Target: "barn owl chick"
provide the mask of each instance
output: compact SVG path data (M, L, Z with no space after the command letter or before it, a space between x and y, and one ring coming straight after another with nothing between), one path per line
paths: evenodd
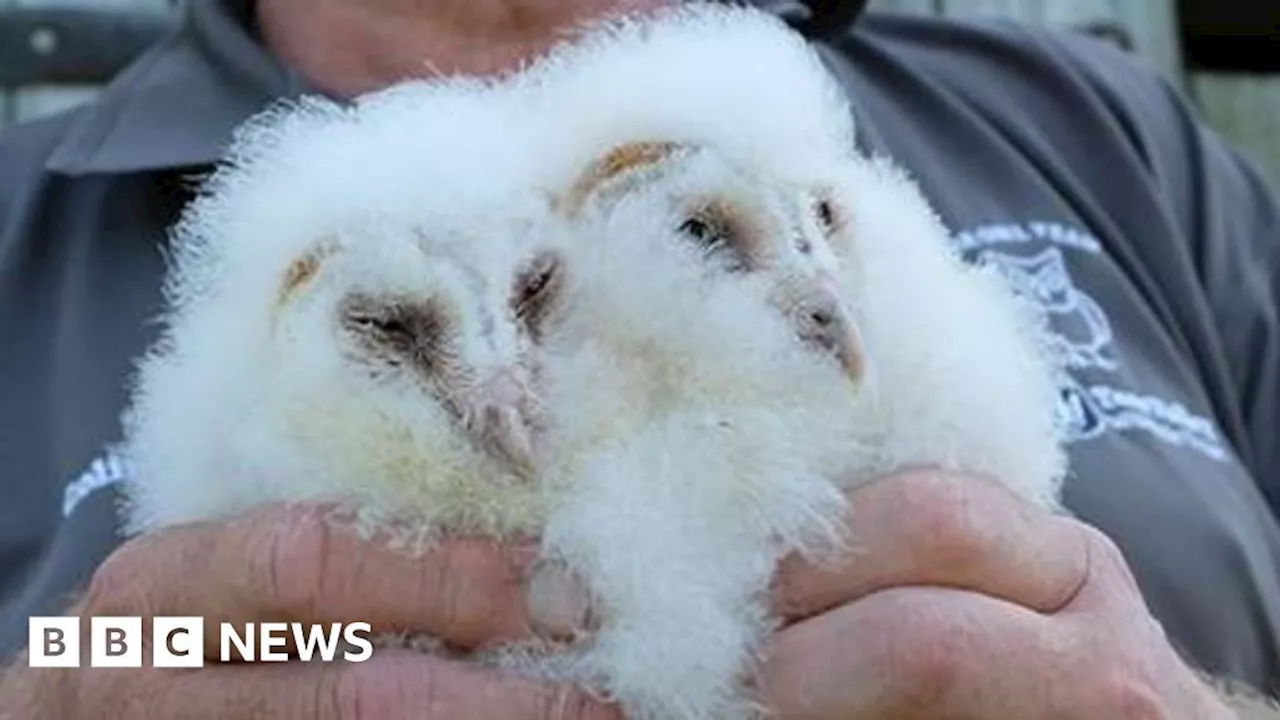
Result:
M845 506L835 482L858 440L856 403L864 378L863 348L852 313L839 294L840 265L826 237L837 229L814 194L756 174L710 147L661 141L619 145L585 166L560 196L557 206L571 232L563 290L547 317L543 346L546 398L552 409L543 471L571 488L547 519L543 555L575 569L599 600L602 626L586 643L563 654L522 662L518 655L502 661L535 674L573 680L601 689L638 720L741 718L753 711L739 684L771 622L761 596L777 559L790 550L816 554L840 546L839 515Z
M753 8L690 1L658 12L605 22L587 36L556 51L530 70L549 126L542 144L555 150L549 165L566 188L580 183L582 167L597 167L585 184L601 189L600 207L620 208L612 237L648 236L658 224L670 235L671 216L648 217L643 209L697 206L706 188L707 168L719 164L730 195L751 199L734 217L774 216L772 248L792 251L784 262L774 260L749 266L762 279L800 268L809 288L834 288L856 329L863 376L859 446L880 449L858 457L844 482L852 484L903 465L934 464L991 475L1033 501L1053 505L1065 463L1056 421L1058 361L1036 309L1022 301L995 273L967 265L951 252L949 234L917 187L890 161L865 157L857 150L850 100L813 47L776 17ZM795 233L803 215L821 231ZM741 263L742 253L715 252L717 256ZM802 254L796 240L813 247Z
M837 288L838 262L830 250L829 236L836 231L836 219L826 200L767 181L747 167L703 146L663 141L626 143L607 152L576 180L561 205L570 219L587 212L612 214L614 223L635 222L639 234L643 225L667 222L670 238L703 257L710 270L729 273L756 273L768 278L770 304L784 316L802 342L833 357L855 386L862 378L864 359L858 330Z
M126 424L126 449L138 472L128 488L130 529L137 531L184 521L222 516L261 502L337 499L356 509L362 526L377 530L394 523L412 543L449 528L499 534L536 527L545 515L545 498L535 473L540 417L536 344L547 302L556 295L561 271L552 209L523 185L503 185L520 176L525 158L500 140L466 143L467 132L502 122L488 113L498 102L462 88L419 88L348 109L317 102L260 117L244 131L232 157L188 210L175 233L164 336L142 363ZM424 119L422 109L442 111Z
M284 277L275 328L286 337L280 351L315 353L328 348L341 358L330 383L342 383L348 375L365 377L403 390L407 403L415 395L424 403L438 406L477 449L506 464L512 473L526 475L532 471L534 434L539 408L534 389L532 346L543 312L556 290L559 259L554 252L536 253L492 274L470 263L463 252L431 242L426 233L410 231L402 238L367 238L353 245L324 244L293 263ZM304 364L301 358L284 357L282 364ZM399 244L400 254L378 242Z
M756 713L744 685L771 620L761 597L778 557L795 549L816 556L840 543L840 492L907 465L931 465L993 477L1032 501L1054 507L1065 464L1055 417L1056 391L1039 321L990 273L963 264L950 250L947 232L917 188L892 164L855 154L849 109L816 57L793 33L755 12L693 3L656 17L620 23L534 68L552 126L542 146L556 149L548 164L567 189L561 206L579 241L568 255L574 271L547 333L547 397L558 413L549 431L553 470L571 478L572 492L547 522L544 552L578 570L599 602L601 629L569 655L562 674L602 689L633 717L649 720L745 718ZM777 310L797 306L795 288L822 295L843 311L832 340L815 343L802 317Z
M467 237L452 245L434 242L416 227L399 231L350 229L324 240L288 266L282 275L253 377L233 397L246 405L227 409L238 429L222 440L242 472L221 478L219 494L224 502L246 499L297 500L332 496L357 501L370 520L393 516L423 529L447 523L500 532L529 522L538 490L532 474L540 411L533 344L546 303L556 294L558 262L555 253L511 249L512 261L487 267L465 253ZM153 356L144 370L144 391L156 400L136 409L142 419L132 438L147 481L155 468L148 447L165 447L157 436L173 433L180 406L168 406L157 385L190 381L200 369L189 366L198 360L184 353L194 342L182 344L174 354ZM150 504L186 490L167 474L164 488L146 487ZM227 483L245 482L243 494Z
M816 172L809 192L764 173L752 176L707 147L693 160L630 149L631 166L610 154L573 187L571 276L549 317L545 341L546 397L558 412L549 430L550 472L567 477L572 490L548 520L543 552L580 572L599 601L601 628L579 649L537 667L600 688L640 720L736 719L756 716L744 683L772 621L762 597L778 558L790 551L824 559L842 546L844 498L838 491L912 464L990 475L1028 499L1054 508L1065 464L1055 419L1056 388L1039 319L990 272L963 264L949 249L947 233L913 183L888 162L856 157L831 175ZM780 283L789 270L841 304L847 347L867 356L866 366L830 361L841 352L797 334L796 317L779 311ZM796 230L809 217L812 248L799 252ZM724 230L689 232L689 218L709 218Z
M605 184L587 197L572 226L576 242L566 254L571 270L544 337L544 394L551 408L544 471L570 487L549 517L543 533L543 558L564 563L581 577L598 600L600 627L591 637L561 655L516 665L518 669L599 688L636 720L725 720L750 716L751 702L738 685L770 623L762 596L778 557L790 550L819 553L838 546L843 499L832 479L841 473L841 458L857 440L853 422L859 387L831 351L798 337L793 317L778 311L778 283L768 270L734 271L731 250L701 246L699 234L682 232L686 209L643 181L624 197L611 197Z

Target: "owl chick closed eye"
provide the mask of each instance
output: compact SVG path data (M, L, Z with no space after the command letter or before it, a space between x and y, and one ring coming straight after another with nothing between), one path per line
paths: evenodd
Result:
M520 260L489 270L467 259L461 248L441 246L422 234L412 233L401 241L403 257L367 241L342 251L328 244L296 261L287 273L276 325L297 352L317 352L330 343L341 358L343 375L331 378L336 385L348 376L401 392L405 403L421 400L436 404L477 449L504 463L512 474L527 475L532 469L539 408L533 348L542 318L557 291L560 260L554 252L521 253L513 244L512 251Z
M173 466L183 458L154 456L148 449L168 447L162 438L180 430L196 433L164 390L216 370L199 366L228 360L214 353L190 354L198 324L175 327L177 352L154 354L143 367L141 400L130 440L142 469L136 495L151 519L235 509L245 501L335 498L353 501L371 524L393 519L420 530L454 526L499 533L530 526L541 511L533 472L540 419L535 344L542 316L558 291L559 258L553 251L510 249L511 260L485 266L464 243L439 243L420 231L348 229L310 248L283 272L253 372L240 378L244 386L226 400L227 434L217 440L243 471L219 479L219 504L192 508L190 484L204 480L207 470Z

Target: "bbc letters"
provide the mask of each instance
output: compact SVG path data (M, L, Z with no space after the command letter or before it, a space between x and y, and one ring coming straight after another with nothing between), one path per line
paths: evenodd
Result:
M151 636L148 644L141 617L90 617L88 637L83 637L82 618L72 617L31 617L29 621L29 666L34 667L81 667L87 647L89 667L139 668L144 666L144 653L149 655L150 666L160 668L197 668L203 666L206 658L206 641L216 641L220 662L285 662L292 658L286 650L291 644L300 662L365 662L372 656L371 625L366 622L320 624L288 623L220 623L218 638L205 638L205 620L200 617L155 617L151 624Z

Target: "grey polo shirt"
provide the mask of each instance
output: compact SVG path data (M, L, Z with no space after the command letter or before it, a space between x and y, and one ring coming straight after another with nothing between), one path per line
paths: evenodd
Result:
M890 154L916 174L968 256L1001 264L1050 314L1073 373L1062 389L1061 418L1071 427L1073 469L1066 500L1077 513L1113 536L1126 553L1150 604L1177 644L1207 668L1280 692L1280 417L1280 209L1255 172L1197 124L1175 94L1124 56L1094 41L999 25L870 15L818 47L853 96L865 147ZM133 359L156 332L166 228L188 198L194 181L218 156L235 124L277 96L297 94L304 86L255 44L246 0L191 0L181 27L123 75L92 106L11 130L0 138L0 615L0 653L24 643L28 615L58 611L117 543L114 485L129 469L107 449L120 439L119 418Z

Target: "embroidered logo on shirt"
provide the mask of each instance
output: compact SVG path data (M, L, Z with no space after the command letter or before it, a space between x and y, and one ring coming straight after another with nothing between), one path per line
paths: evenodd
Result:
M1167 444L1189 448L1216 460L1226 460L1229 456L1213 423L1176 402L1108 384L1086 382L1079 371L1092 370L1105 376L1116 376L1121 367L1110 322L1100 304L1078 286L1071 275L1065 251L1102 254L1101 242L1087 233L1059 223L1041 222L989 225L959 233L953 239L958 250L971 254L976 262L997 268L1016 292L1035 301L1048 318L1056 346L1068 368L1062 383L1058 415L1070 442L1094 439L1110 431L1146 433ZM1020 246L997 250L994 246Z
M1025 257L992 252L984 254L987 264L996 266L1021 294L1035 299L1042 309L1050 315L1055 329L1055 348L1072 368L1098 368L1111 371L1120 367L1114 352L1112 328L1101 306L1073 284L1065 259L1059 249L1052 246L1037 254Z

